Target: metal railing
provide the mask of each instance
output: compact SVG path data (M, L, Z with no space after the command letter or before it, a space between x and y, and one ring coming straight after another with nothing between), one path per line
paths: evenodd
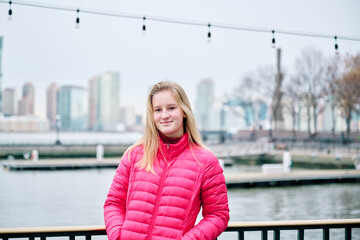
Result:
M281 240L280 231L289 230L297 230L297 240L304 240L305 230L317 229L321 229L323 233L323 240L327 240L330 239L330 229L344 229L344 240L352 240L352 228L360 228L360 218L358 219L344 219L322 220L310 220L272 221L236 222L230 222L225 232L237 232L239 240L245 240L244 233L250 231L260 231L262 240L268 240L268 232L273 232L273 240ZM31 240L38 238L44 240L48 237L67 237L71 240L75 240L75 236L85 236L86 240L90 240L93 236L106 235L106 231L104 226L73 226L71 227L52 227L30 228L0 228L0 239L7 240L13 238L28 238Z
M334 219L332 220L303 220L281 221L275 221L253 222L230 222L226 231L233 231L238 232L238 240L245 240L244 233L248 231L261 231L261 240L268 240L268 231L273 231L273 240L280 240L280 231L287 230L297 230L297 240L304 240L305 230L320 229L323 233L323 240L330 240L330 229L345 229L344 238L346 240L351 240L353 228L360 228L360 219Z

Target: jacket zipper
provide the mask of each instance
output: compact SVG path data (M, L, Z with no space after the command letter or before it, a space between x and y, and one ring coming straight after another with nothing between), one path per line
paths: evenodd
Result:
M156 202L154 210L154 214L151 225L150 230L148 237L149 240L151 239L154 226L156 217L157 215L157 211L159 206L160 196L157 197ZM161 194L163 187L165 179L169 165L167 164L169 163L165 164L165 168L161 177L161 179L158 193ZM169 150L169 144L167 144L167 154Z

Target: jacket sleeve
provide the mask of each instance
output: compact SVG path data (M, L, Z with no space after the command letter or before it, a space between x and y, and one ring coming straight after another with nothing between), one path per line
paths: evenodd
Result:
M122 159L117 169L108 193L104 206L104 215L105 225L108 237L109 240L118 240L120 237L120 231L124 221L126 208L126 203L128 186L129 182L130 170L130 159L128 158L129 154L126 154Z
M213 156L207 161L207 163L201 188L201 192L202 212L203 219L189 231L183 235L182 240L212 240L217 238L227 227L229 219L229 210L228 203L227 190L223 173L222 169L217 158Z

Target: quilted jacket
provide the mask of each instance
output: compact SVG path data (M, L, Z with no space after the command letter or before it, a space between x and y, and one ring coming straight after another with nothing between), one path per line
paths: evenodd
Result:
M216 157L209 151L203 148L190 148L187 133L175 144L164 144L159 137L159 149L154 165L155 175L137 167L136 163L141 157L143 153L141 146L134 148L132 152L123 157L117 169L104 206L104 216L107 235L110 240L131 239L139 240L144 239L150 240L155 239L163 240L176 239L188 240L193 239L214 239L226 229L229 218L229 212L226 186L222 170ZM195 225L196 219L202 206L202 220Z

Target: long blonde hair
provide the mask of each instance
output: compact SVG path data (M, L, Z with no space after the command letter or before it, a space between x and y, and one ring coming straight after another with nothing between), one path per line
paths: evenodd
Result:
M155 84L150 91L148 95L147 102L147 110L146 117L145 130L143 136L141 140L131 146L124 154L131 154L132 148L133 150L136 146L143 145L143 155L141 159L137 164L140 168L144 169L149 172L155 173L153 166L155 160L159 145L159 140L158 142L159 135L158 130L156 127L153 116L153 109L152 100L154 95L159 92L167 90L172 92L177 102L187 118L183 119L184 128L188 135L190 146L191 148L196 147L204 147L201 138L200 134L196 126L195 118L191 108L191 106L186 94L182 87L178 84L174 82L167 81L163 82L162 81Z

